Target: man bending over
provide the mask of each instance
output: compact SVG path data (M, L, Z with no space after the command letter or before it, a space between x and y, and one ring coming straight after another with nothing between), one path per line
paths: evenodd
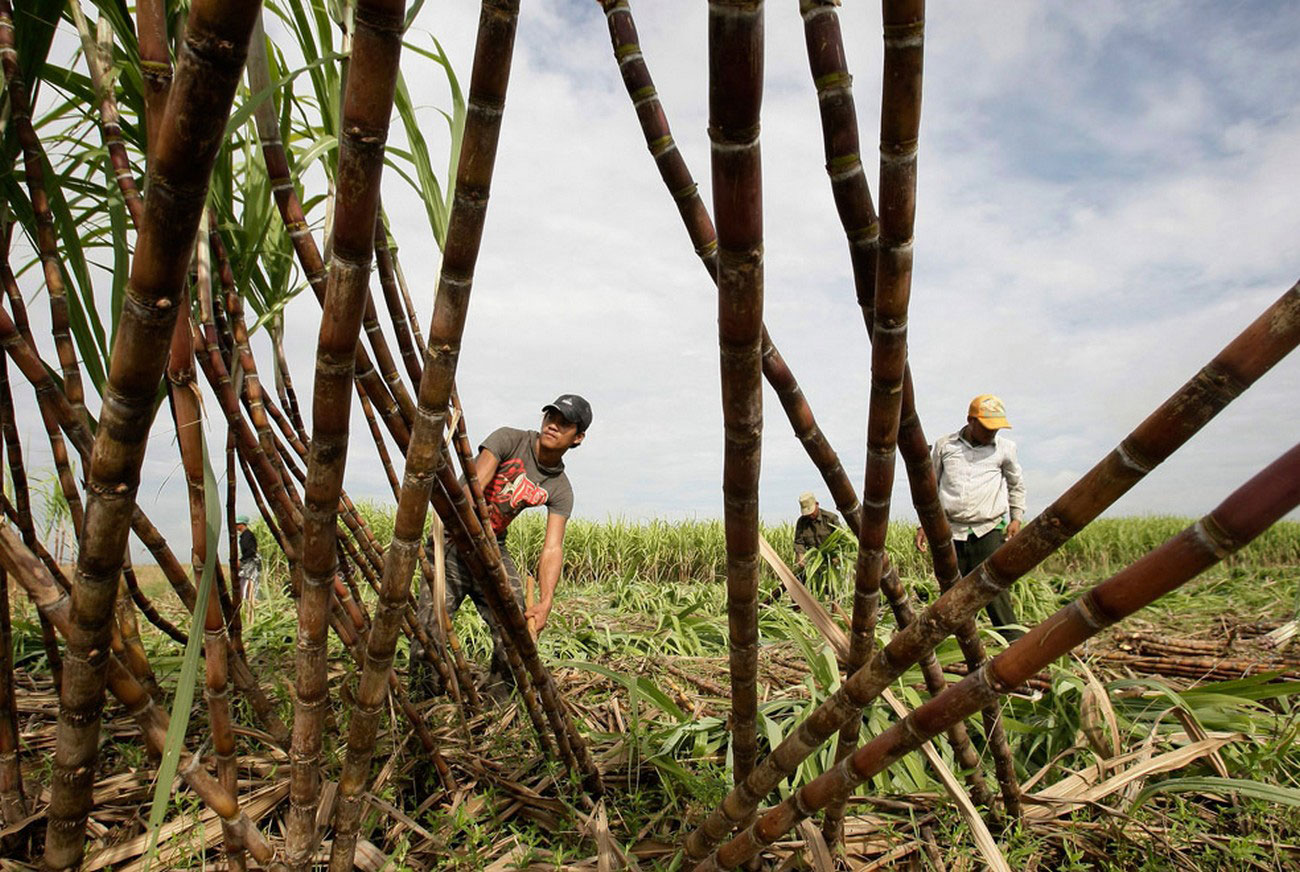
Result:
M589 403L580 396L566 393L544 407L540 430L534 431L505 427L495 430L482 443L473 468L484 493L493 534L497 537L501 558L517 600L524 606L520 575L505 546L509 524L526 508L545 505L548 513L544 542L536 574L540 589L538 602L527 609L526 616L540 633L547 624L563 562L563 543L566 525L573 508L573 492L563 464L564 453L582 443L593 416ZM501 631L478 584L454 548L448 542L446 566L446 606L452 617L466 597L472 600L492 632L494 643L488 691L500 695L513 682L501 641ZM426 590L421 597L421 620L431 626L433 617Z

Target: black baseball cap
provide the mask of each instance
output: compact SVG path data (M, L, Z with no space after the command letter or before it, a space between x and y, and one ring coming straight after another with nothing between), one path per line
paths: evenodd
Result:
M543 407L543 412L554 410L571 423L576 424L579 433L585 432L591 424L593 417L590 404L581 396L574 394L563 394L551 403Z

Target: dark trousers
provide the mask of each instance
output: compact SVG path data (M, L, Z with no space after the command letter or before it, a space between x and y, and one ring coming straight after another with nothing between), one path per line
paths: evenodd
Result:
M977 567L996 551L1003 543L1005 539L1003 529L995 529L984 535L977 537L972 536L965 540L954 539L959 572L964 577ZM1008 626L1019 623L1013 608L1009 592L1003 591L987 604L986 611L994 627L1010 642L1023 636L1023 631Z
M501 681L513 686L514 681L503 646L500 627L487 601L486 596L451 542L447 540L445 550L446 609L449 617L453 617L466 598L470 599L489 628L493 639L493 648L489 682ZM500 542L500 555L516 599L522 610L524 601L520 575L504 544ZM431 596L427 585L421 585L418 618L432 635L436 622Z

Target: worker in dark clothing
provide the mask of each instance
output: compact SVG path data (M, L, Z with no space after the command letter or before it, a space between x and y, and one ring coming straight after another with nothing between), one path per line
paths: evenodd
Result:
M794 542L794 549L796 560L796 568L802 570L805 566L808 548L820 548L833 531L842 527L840 520L835 513L821 509L813 493L805 492L799 498L801 514L795 525Z
M260 582L261 564L256 537L249 528L249 518L245 514L236 517L236 529L238 533L239 565L239 574L241 597L248 606L249 618L252 616Z

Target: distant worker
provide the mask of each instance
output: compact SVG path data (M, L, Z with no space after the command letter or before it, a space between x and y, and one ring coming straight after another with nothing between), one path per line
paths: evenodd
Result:
M809 548L820 548L833 531L842 527L840 520L836 514L828 510L821 509L817 500L812 492L804 492L799 498L801 514L795 525L794 540L794 550L797 569L804 569Z
M236 517L236 525L239 555L239 580L242 600L247 603L250 617L252 616L260 582L261 562L256 537L250 529L248 516L241 514Z
M997 431L1010 428L1002 401L992 394L980 394L970 402L966 426L959 431L941 438L933 446L932 461L938 486L940 503L950 524L960 573L966 576L1009 539L1019 534L1026 505L1025 491L1015 443ZM987 605L987 611L994 625L1011 642L1024 633L1010 626L1018 623L1008 591L1003 591ZM916 547L923 552L928 548L924 531L917 528Z
M548 512L544 540L536 574L540 589L538 602L526 610L526 618L532 620L538 633L546 626L563 562L563 544L567 521L573 509L573 492L562 461L566 452L582 443L593 418L589 402L576 394L564 394L543 408L540 432L505 427L495 430L482 442L474 465L477 481L482 485L492 531L496 535L503 564L521 609L524 605L520 575L505 546L508 526L525 508L545 505ZM504 695L513 682L497 625L482 591L454 548L448 542L446 566L446 606L450 617L468 596L492 631L494 646L487 689L495 695ZM428 590L422 591L420 619L432 629L433 617Z

